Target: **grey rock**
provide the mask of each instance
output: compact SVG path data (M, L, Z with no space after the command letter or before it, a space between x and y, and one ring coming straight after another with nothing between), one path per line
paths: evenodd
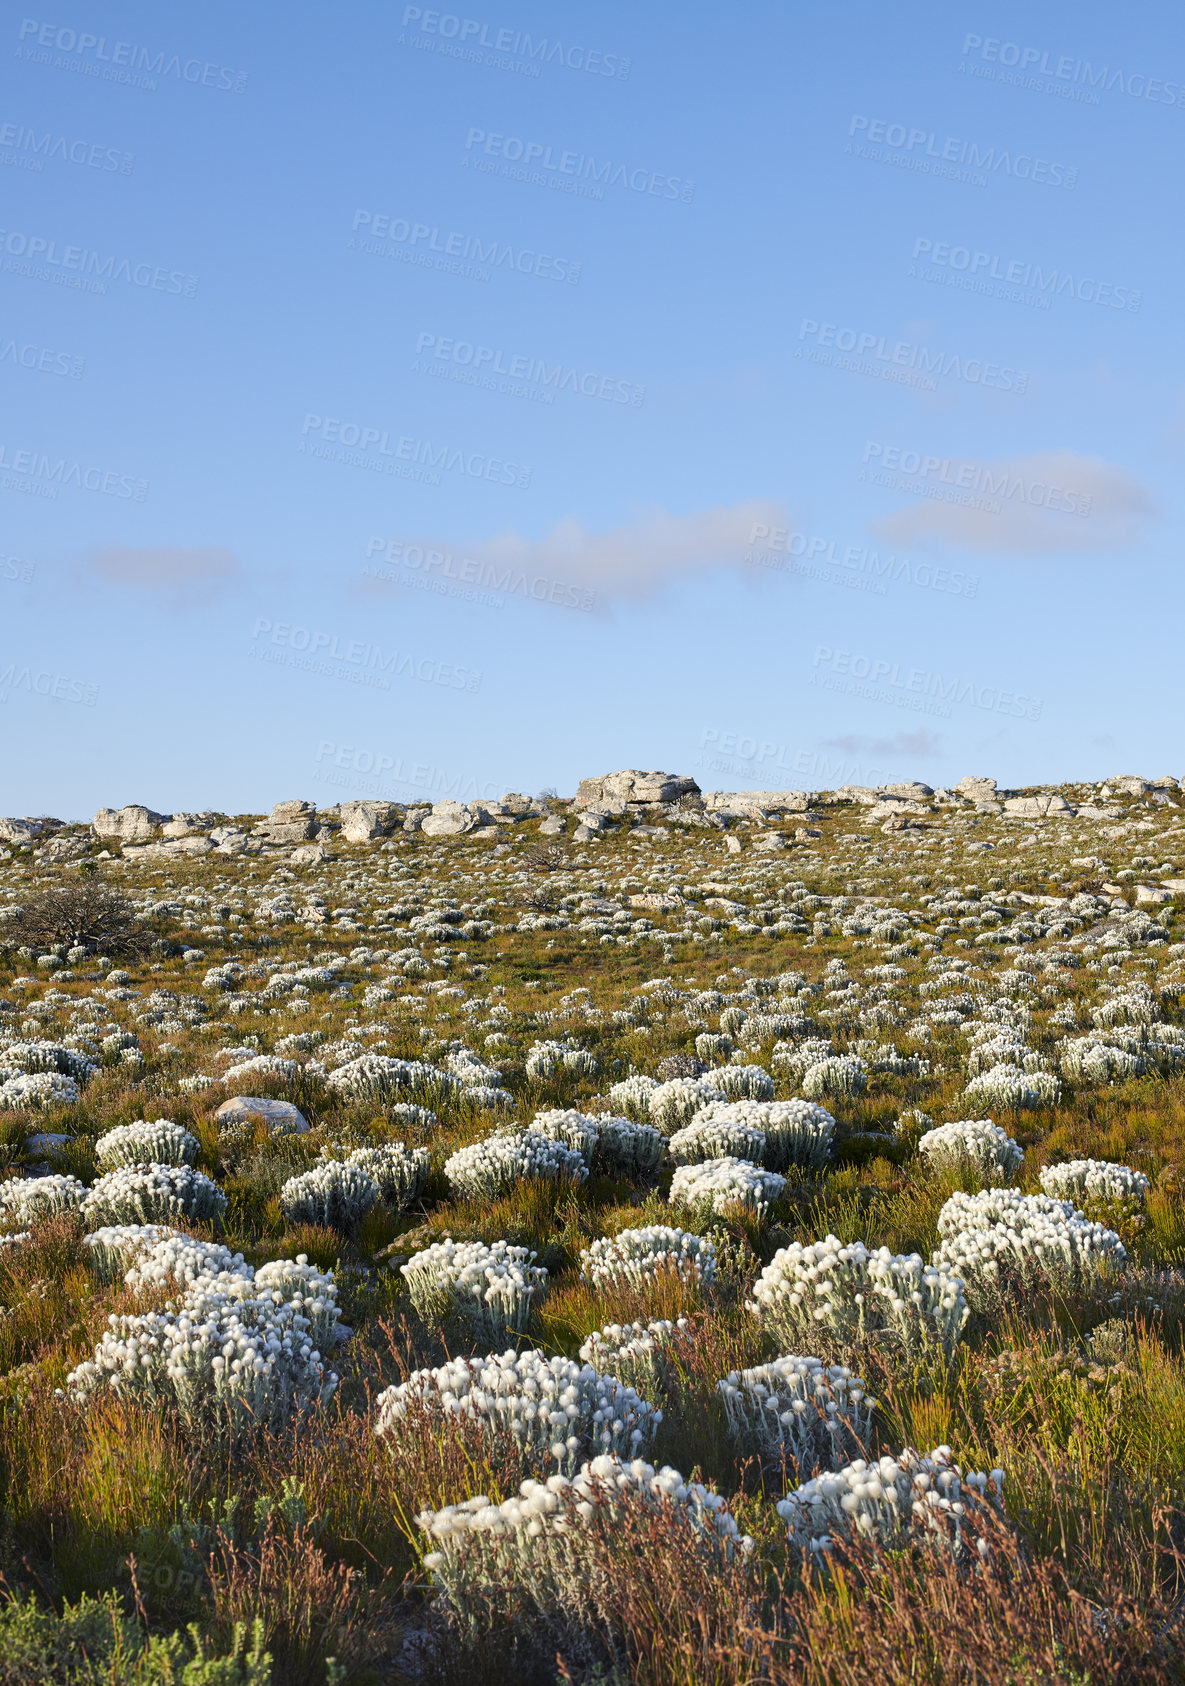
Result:
M577 815L578 824L590 831L602 831L608 829L608 819L602 814L595 812L581 813Z
M0 839L11 842L22 843L32 843L41 833L42 827L40 822L26 818L0 818Z
M150 838L157 827L161 826L170 816L162 815L141 805L129 805L119 810L101 809L97 812L92 823L92 829L97 836L135 842Z
M264 1119L273 1133L291 1134L308 1132L309 1125L300 1110L290 1102L276 1099L237 1096L223 1102L217 1109L214 1116L222 1129L228 1126L247 1124L256 1119Z
M1073 815L1075 811L1063 797L1056 793L1042 793L1037 795L1008 798L1004 803L1004 814L1025 817L1044 817L1051 814L1062 814Z
M618 799L629 802L670 804L681 797L699 795L699 786L693 778L662 772L631 769L579 781L575 800L582 807L595 807L607 799Z
M961 779L954 788L956 792L965 796L974 801L990 801L995 799L997 792L997 784L994 778L983 776L970 775Z
M563 834L565 830L565 822L560 816L548 816L541 821L539 829L540 834L546 836L555 836Z
M759 852L774 852L786 848L789 844L786 836L779 832L767 832L756 836L753 841L753 850Z
M460 803L450 799L433 805L431 811L423 820L420 828L424 835L435 836L462 835L473 830L487 818L483 810Z
M359 800L340 804L341 833L343 841L354 843L367 842L387 835L403 820L404 808L402 804L384 801Z
M806 793L798 790L771 791L709 792L704 795L704 806L711 812L728 812L742 814L748 811L771 812L804 812L810 803Z
M893 796L904 798L911 801L921 802L929 800L935 794L931 786L919 781L905 781L881 786L880 791L883 797Z

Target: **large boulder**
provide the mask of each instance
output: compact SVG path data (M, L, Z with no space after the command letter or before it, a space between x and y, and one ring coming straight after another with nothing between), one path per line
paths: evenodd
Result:
M93 833L102 838L135 842L149 839L156 828L164 824L170 817L155 812L142 805L128 805L118 810L100 809L96 814L92 823Z
M608 800L642 804L671 803L683 796L699 796L699 786L693 778L656 771L624 770L599 777L580 780L574 801L582 808L596 808Z
M405 811L403 805L398 803L363 799L341 803L340 809L341 835L343 842L362 843L390 834L402 820Z
M933 797L934 791L929 785L919 781L903 781L898 783L882 785L879 790L883 797L896 797L915 802L924 802Z
M970 775L961 779L955 787L955 791L972 801L993 801L997 799L997 784L994 778Z
M810 801L806 793L798 790L780 791L742 791L736 792L714 791L705 793L703 799L705 808L710 812L756 813L767 812L806 812Z
M1150 782L1139 776L1133 775L1119 775L1108 779L1100 794L1105 798L1115 794L1120 794L1137 797L1147 794L1152 787Z
M252 835L272 844L301 843L312 839L317 832L315 804L306 800L295 799L280 802L274 805L270 816L255 825L252 829Z
M1036 795L1009 798L1004 803L1004 814L1022 817L1044 817L1055 814L1074 815L1075 809L1058 793L1041 793Z
M27 818L5 817L0 819L0 840L23 844L31 843L40 835L42 828L39 822Z
M420 829L424 834L430 836L442 836L466 834L489 822L490 816L479 804L461 804L451 799L433 805L431 812L423 819Z

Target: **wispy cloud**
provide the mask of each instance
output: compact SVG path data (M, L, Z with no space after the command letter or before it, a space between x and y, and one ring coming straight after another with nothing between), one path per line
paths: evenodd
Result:
M927 494L922 501L870 523L873 532L893 544L949 543L980 552L1015 555L1097 550L1131 542L1139 536L1141 524L1154 511L1151 496L1144 486L1119 465L1065 450L987 462L970 458L928 459L942 466L926 480Z
M101 580L163 600L171 606L178 607L209 599L242 580L243 566L233 552L223 548L139 547L110 546L95 550L89 557L90 572Z

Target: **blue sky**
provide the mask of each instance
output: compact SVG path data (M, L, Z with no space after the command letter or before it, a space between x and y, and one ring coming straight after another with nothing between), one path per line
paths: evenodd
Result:
M704 788L785 788L989 772L1002 783L1176 772L1180 687L1169 628L1180 610L1182 409L1179 184L1185 145L1185 20L1170 8L917 4L904 16L880 6L470 4L452 12L399 5L94 5L10 13L0 29L0 392L0 728L5 743L3 811L85 816L104 803L251 812L284 797L476 795L557 787L624 765L695 773Z

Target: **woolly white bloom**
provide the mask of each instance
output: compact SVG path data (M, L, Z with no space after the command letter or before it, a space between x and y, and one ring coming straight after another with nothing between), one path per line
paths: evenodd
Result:
M291 1082L299 1070L295 1061L274 1055L258 1055L231 1066L224 1072L221 1080L226 1090L250 1093L253 1085L261 1078Z
M486 1087L497 1089L501 1087L501 1071L485 1064L468 1048L448 1054L445 1063L447 1070L458 1078L465 1088Z
M425 1322L439 1324L453 1316L469 1324L476 1338L488 1340L492 1345L526 1331L533 1306L547 1289L547 1269L534 1265L535 1252L501 1241L489 1246L479 1242L459 1244L448 1238L415 1254L400 1270L406 1280L414 1309Z
M31 1237L31 1232L27 1230L0 1233L0 1257L6 1249L18 1247L28 1241Z
M471 1199L494 1199L512 1191L523 1178L530 1177L553 1180L568 1177L583 1183L588 1173L581 1154L533 1130L517 1134L497 1133L454 1154L447 1160L444 1169L446 1178L458 1196Z
M764 1156L766 1141L764 1131L751 1123L721 1115L720 1109L709 1108L695 1117L692 1122L673 1133L668 1144L672 1161L677 1165L688 1165L730 1156L759 1164Z
M163 1311L140 1316L113 1316L93 1358L67 1376L66 1394L81 1405L103 1388L123 1397L168 1401L176 1410L185 1429L193 1435L234 1443L265 1427L277 1428L328 1398L338 1384L312 1340L312 1326L299 1293L286 1300L273 1290L256 1293L246 1276L224 1275L212 1282L196 1281Z
M887 1456L871 1463L860 1457L838 1472L822 1474L803 1484L776 1505L778 1514L787 1522L790 1542L803 1552L828 1549L834 1536L865 1538L886 1548L901 1545L911 1538L960 1550L965 1526L975 1526L976 1511L987 1495L997 1506L1002 1496L1003 1472L963 1474L947 1446L939 1446L924 1457L908 1447L896 1458Z
M199 1146L198 1139L183 1127L166 1119L152 1122L142 1121L116 1127L99 1137L95 1146L96 1159L106 1168L136 1163L192 1164L196 1158Z
M770 1062L780 1070L800 1081L808 1069L833 1057L834 1051L830 1038L810 1037L796 1044L781 1041L775 1046Z
M210 1178L186 1165L136 1164L121 1166L98 1179L84 1199L81 1209L84 1219L96 1228L105 1225L168 1223L184 1219L194 1222L220 1221L227 1204L226 1196Z
M599 1119L572 1109L553 1109L536 1113L530 1127L532 1131L562 1143L581 1156L586 1167L591 1167L599 1139Z
M83 1244L88 1250L91 1267L101 1279L116 1280L124 1275L132 1261L149 1252L160 1242L174 1238L186 1239L177 1231L168 1226L156 1224L129 1224L103 1227L83 1237Z
M691 1205L709 1203L715 1212L721 1212L731 1203L739 1202L761 1211L780 1196L785 1187L785 1178L778 1174L761 1170L746 1161L730 1156L692 1165L682 1166L675 1171L670 1190L670 1202Z
M571 1047L556 1041L536 1041L529 1050L525 1063L525 1074L530 1079L543 1080L562 1071L573 1076L590 1076L596 1073L598 1064L594 1056L585 1050Z
M1072 1038L1060 1046L1060 1066L1064 1075L1076 1082L1095 1085L1122 1081L1142 1074L1145 1068L1145 1059L1138 1053L1094 1036Z
M887 1247L870 1250L860 1241L844 1245L832 1234L807 1246L797 1242L779 1251L758 1277L748 1309L786 1346L814 1340L827 1333L838 1346L849 1347L871 1332L886 1331L908 1351L917 1351L934 1342L952 1349L968 1316L959 1277L925 1264L919 1255L892 1255Z
M730 1434L742 1452L755 1452L768 1466L793 1458L801 1478L821 1468L830 1468L863 1448L869 1437L876 1401L868 1397L865 1385L846 1365L825 1366L818 1358L788 1355L754 1368L732 1373L717 1384L724 1406Z
M753 1064L743 1065L724 1065L712 1073L711 1084L731 1101L772 1101L775 1091L773 1078L761 1066Z
M649 1397L662 1397L666 1392L670 1377L669 1362L673 1341L687 1326L687 1319L679 1319L677 1323L663 1320L623 1325L611 1324L590 1335L579 1349L579 1358L602 1373L612 1375Z
M13 1179L0 1184L0 1223L22 1227L50 1216L59 1211L78 1210L87 1194L85 1186L71 1175L54 1174L49 1176Z
M637 1074L613 1085L608 1092L608 1099L613 1106L620 1109L621 1113L637 1122L648 1122L651 1097L660 1086L657 1080L651 1077Z
M1062 1200L1088 1198L1108 1200L1144 1202L1150 1183L1146 1176L1122 1164L1091 1159L1082 1159L1045 1167L1038 1173L1041 1186L1046 1195Z
M271 1261L254 1272L255 1295L270 1295L277 1304L284 1302L299 1303L301 1312L309 1321L311 1338L321 1351L328 1351L349 1337L350 1331L338 1321L337 1288L332 1271L324 1272L310 1264L306 1254L300 1253L294 1258L281 1258Z
M979 1279L996 1283L1002 1274L1037 1283L1072 1281L1099 1268L1121 1264L1127 1255L1116 1232L1090 1221L1069 1202L1042 1195L1025 1195L1011 1189L990 1189L973 1196L956 1191L940 1210L937 1227L943 1242L932 1256L936 1268L955 1271L972 1285Z
M384 1201L396 1212L406 1211L421 1195L430 1167L430 1156L426 1148L409 1149L400 1141L355 1149L348 1155L345 1164L362 1169L376 1184Z
M750 1126L764 1134L765 1141L762 1161L769 1170L785 1171L791 1164L817 1169L829 1161L836 1122L831 1113L816 1103L797 1098L786 1101L744 1101L712 1104L696 1116L692 1123L698 1124L701 1120L724 1121Z
M613 1377L561 1356L548 1358L540 1350L517 1353L512 1349L500 1355L455 1359L439 1368L415 1371L406 1383L389 1389L377 1398L376 1434L391 1437L393 1450L397 1450L400 1424L406 1419L410 1405L418 1404L444 1416L477 1422L490 1437L508 1436L539 1466L550 1464L569 1474L589 1452L618 1453L637 1450L649 1442L663 1414Z
M715 1247L710 1240L670 1226L652 1225L640 1228L623 1230L613 1237L597 1239L580 1254L581 1278L602 1287L620 1281L639 1287L665 1271L693 1272L698 1282L707 1288L714 1282L717 1265Z
M240 1276L250 1280L252 1273L241 1253L233 1254L222 1244L207 1241L156 1226L139 1226L139 1234L146 1237L150 1229L158 1229L156 1238L143 1244L124 1242L125 1251L134 1248L136 1257L124 1276L125 1285L134 1290L204 1283L208 1285L223 1275ZM121 1230L106 1229L95 1233L108 1236L119 1235ZM122 1234L129 1235L133 1226L122 1226Z
M99 1069L99 1065L81 1052L62 1044L45 1041L12 1042L0 1049L0 1081L7 1081L17 1075L56 1074L71 1079L80 1088L84 1087L89 1078Z
M355 1228L380 1198L380 1185L363 1165L329 1159L291 1178L284 1184L279 1197L281 1209L288 1222L317 1224L348 1232Z
M594 1164L611 1172L633 1177L645 1176L657 1169L665 1154L666 1140L659 1130L650 1124L612 1115L600 1114L595 1117L598 1139L594 1155Z
M378 1054L365 1054L339 1066L327 1079L327 1086L332 1093L347 1098L376 1099L399 1093L422 1093L430 1097L450 1094L461 1089L460 1079L417 1061L405 1061Z
M990 1106L1026 1109L1055 1104L1060 1096L1060 1083L1052 1075L1040 1073L1022 1073L1015 1065L1001 1063L993 1066L986 1072L974 1078L968 1083L964 1092L967 1099L983 1102Z
M931 1129L920 1137L918 1149L932 1165L969 1164L990 1183L1005 1181L1020 1167L1025 1152L1004 1130L989 1119L950 1121Z
M723 1101L724 1095L714 1082L701 1078L676 1078L657 1086L649 1095L649 1122L668 1135L687 1123L709 1103Z
M27 1075L12 1075L0 1084L0 1111L23 1108L46 1109L53 1107L77 1104L80 1099L79 1085L71 1078L51 1072L40 1072Z
M867 1073L863 1062L855 1056L844 1055L826 1058L806 1068L801 1083L803 1094L809 1099L819 1100L829 1096L858 1097L864 1093L867 1086Z
M968 1057L968 1076L972 1078L985 1074L998 1065L1011 1065L1026 1073L1037 1073L1045 1068L1042 1056L1029 1048L1011 1032L1000 1034L991 1026L990 1036L974 1045Z

